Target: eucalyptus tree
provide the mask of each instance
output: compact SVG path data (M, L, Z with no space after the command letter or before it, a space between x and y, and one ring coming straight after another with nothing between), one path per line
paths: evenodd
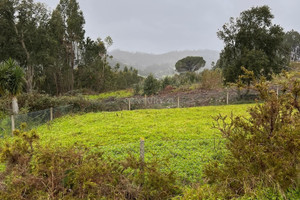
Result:
M293 61L300 61L300 36L299 32L295 31L296 30L293 30L289 31L285 34L284 41L287 46L289 49L291 53L290 60Z
M61 0L54 12L60 13L63 24L64 30L64 38L63 42L66 53L65 62L68 66L69 70L68 69L69 74L67 84L68 82L68 89L73 91L74 87L74 69L77 67L80 60L81 50L80 48L83 42L84 38L85 31L83 27L85 23L85 19L84 18L83 13L80 9L78 2L75 0Z
M0 28L1 26L0 37L1 51L4 52L0 57L0 61L5 61L9 56L19 61L20 65L25 69L26 75L26 87L28 92L32 91L35 83L34 78L38 71L42 70L42 66L45 61L45 55L47 55L47 27L49 16L48 12L44 5L40 3L36 3L32 0L2 0L0 4Z
M0 94L3 95L9 95L12 99L12 110L14 114L18 114L19 108L18 109L17 95L21 93L24 81L24 72L22 68L12 59L8 59L8 60L1 63L0 66Z

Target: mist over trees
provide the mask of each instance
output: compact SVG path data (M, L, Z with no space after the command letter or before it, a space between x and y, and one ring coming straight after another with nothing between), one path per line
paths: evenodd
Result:
M147 76L152 73L154 77L158 78L162 78L166 76L176 75L176 70L175 65L177 61L184 58L188 56L201 56L206 62L205 66L201 69L211 69L211 63L217 61L219 57L220 52L212 50L193 50L177 51L173 51L161 54L154 54L138 52L130 52L118 50L114 50L110 52L113 57L111 64L113 64L117 62L121 64L121 69L123 64L132 66L136 69L138 69L140 75Z

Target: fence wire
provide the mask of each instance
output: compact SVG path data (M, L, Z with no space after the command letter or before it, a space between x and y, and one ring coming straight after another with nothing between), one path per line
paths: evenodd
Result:
M51 120L51 118L54 119L63 116L72 112L72 105L67 105L65 106L61 106L59 107L46 109L34 112L31 112L23 114L14 115L14 123L15 129L19 129L21 127L22 123L26 123L26 129L24 130L30 130L34 128L44 124ZM7 117L1 120L0 121L0 137L3 137L12 135L12 117Z

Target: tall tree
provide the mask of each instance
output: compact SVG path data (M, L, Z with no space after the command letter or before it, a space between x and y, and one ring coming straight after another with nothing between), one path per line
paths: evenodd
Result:
M64 92L68 91L67 87L65 83L68 79L68 74L69 66L67 60L67 49L65 39L65 34L66 30L64 21L61 13L59 9L55 9L52 13L51 18L49 22L49 41L50 41L48 49L49 49L49 56L51 61L48 67L44 70L45 76L45 81L44 90L49 92L49 93L58 95Z
M75 0L60 0L60 2L56 9L61 15L65 29L64 44L66 48L67 57L66 57L69 68L69 90L74 90L74 70L77 66L80 59L79 58L81 54L80 50L80 46L84 39L85 30L83 28L85 21L82 11L80 9L78 2Z
M289 61L289 53L283 44L284 34L283 29L278 25L272 24L272 19L274 18L268 6L263 6L259 7L254 7L248 10L242 12L238 18L230 18L230 22L223 25L222 29L217 33L218 37L224 41L225 46L221 53L217 66L221 68L226 82L235 82L242 73L241 67L244 66L245 68L254 72L255 76L259 76L263 75L270 79L273 72L274 74L280 73L282 69L285 69Z
M192 72L196 71L205 66L206 61L202 58L204 57L188 56L176 62L175 66L177 71L181 73L184 72Z

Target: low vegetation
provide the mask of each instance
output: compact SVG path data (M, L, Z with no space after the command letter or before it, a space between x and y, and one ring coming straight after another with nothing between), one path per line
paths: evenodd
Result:
M112 112L91 113L83 115L67 116L62 118L56 119L53 123L45 125L37 129L41 136L41 143L47 144L51 144L57 147L67 147L79 145L89 146L93 151L100 151L107 152L105 156L115 158L120 160L125 158L129 152L137 156L139 153L139 142L141 137L145 137L146 160L153 157L165 159L169 159L169 169L174 170L181 179L181 183L187 183L201 181L201 177L203 165L211 159L221 159L223 152L223 143L220 135L217 131L212 129L213 117L217 113L225 113L230 114L232 110L240 114L244 114L246 109L250 105L240 105L238 106L213 106L197 108L173 109L151 110L143 110Z
M88 95L86 96L88 99L95 100L95 99L100 100L111 98L124 98L133 96L133 91L131 90L121 90L112 92L101 93L97 95Z
M180 189L176 182L175 176L173 172L164 172L159 170L157 160L144 162L131 155L121 161L117 161L109 159L104 159L101 152L93 152L88 148L78 147L69 147L53 148L49 145L40 145L38 136L35 131L26 132L18 130L14 132L15 138L6 142L1 147L0 161L6 163L6 167L0 174L0 198L9 200L28 199L129 199L168 199L180 193Z

